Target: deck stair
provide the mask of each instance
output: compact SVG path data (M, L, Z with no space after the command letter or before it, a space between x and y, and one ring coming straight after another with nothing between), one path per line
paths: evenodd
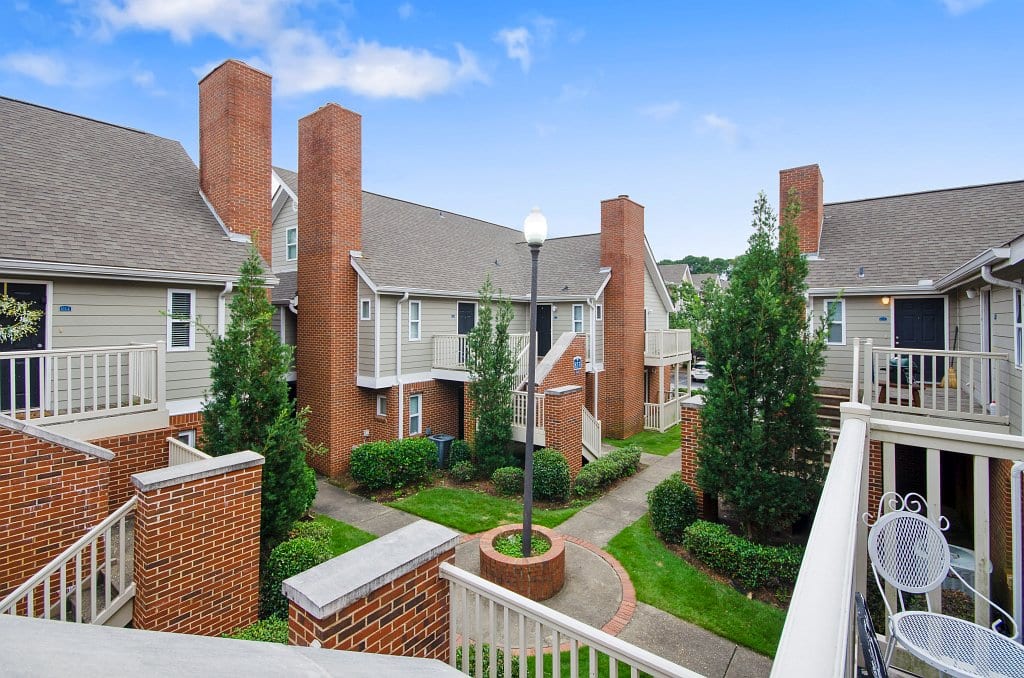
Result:
M818 415L823 427L839 429L840 424L840 404L849 400L849 390L840 388L830 387L821 387L816 397L819 404Z

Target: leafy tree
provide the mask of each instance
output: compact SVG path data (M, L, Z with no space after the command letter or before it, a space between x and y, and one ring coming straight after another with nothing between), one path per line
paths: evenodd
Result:
M684 282L677 285L670 285L669 290L672 300L680 309L670 313L669 322L671 329L689 329L691 333L691 347L694 352L703 355L703 350L699 340L700 336L698 331L697 316L700 301L698 292L692 284Z
M263 268L254 247L240 269L240 277L230 304L230 319L223 338L204 328L210 338L211 384L204 410L204 452L216 456L249 449L265 456L262 473L261 539L265 546L285 537L293 522L308 510L316 493L315 474L304 461L310 448L304 433L308 410L296 411L284 375L291 369L292 347L282 344L272 325L273 310L263 285Z
M658 262L660 264L685 264L689 265L692 274L715 273L719 274L728 272L733 264L735 260L717 257L713 258L702 256L689 255L680 259L664 259Z
M819 495L823 476L824 439L817 416L816 381L823 367L824 326L811 330L805 314L806 262L799 251L794 221L801 207L792 193L780 228L763 191L757 198L753 211L753 229L747 252L733 268L728 291L709 286L703 300L694 305L694 316L713 378L708 381L699 437L697 482L705 492L721 495L735 509L749 536L763 539L774 529L789 527L800 515L812 510Z
M501 297L499 290L497 299L489 275L480 290L477 323L467 336L467 349L466 364L471 376L468 391L478 425L474 439L478 460L488 476L497 468L509 465L512 461L510 451L512 412L511 394L515 369L515 358L510 349L508 328L513 316L512 305L508 298Z

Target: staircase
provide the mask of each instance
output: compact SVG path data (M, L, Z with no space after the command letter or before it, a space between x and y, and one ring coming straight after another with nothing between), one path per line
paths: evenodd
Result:
M602 439L602 426L601 421L596 419L584 406L582 409L582 448L583 456L589 461L593 461L602 455L601 443Z
M833 387L821 387L816 397L819 405L818 416L822 427L829 436L828 451L830 456L834 449L840 426L840 404L849 400L850 393L848 389Z

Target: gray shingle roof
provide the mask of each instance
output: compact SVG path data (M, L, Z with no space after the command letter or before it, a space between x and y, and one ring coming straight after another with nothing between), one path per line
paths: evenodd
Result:
M685 274L689 269L688 264L658 264L658 267L666 284L680 284L683 280Z
M204 202L198 190L198 170L179 142L0 96L0 192L6 205L0 214L0 257L27 260L223 275L235 274L247 254L247 244L230 241Z
M809 260L808 285L813 288L915 285L921 279L937 280L985 249L1005 244L1024 232L1024 180L828 204L824 206L825 217L820 243L819 260ZM866 273L862 279L857 275L861 265Z
M287 271L285 272L279 272L275 274L279 281L272 291L272 302L275 304L285 304L292 300L297 292L297 271Z
M475 294L489 273L495 287L512 296L527 296L530 291L530 254L521 231L460 215L364 191L363 208L362 258L358 263L377 286ZM600 233L548 239L541 250L537 290L540 296L561 297L594 295L606 277L600 270ZM298 195L296 173L275 167L275 172Z

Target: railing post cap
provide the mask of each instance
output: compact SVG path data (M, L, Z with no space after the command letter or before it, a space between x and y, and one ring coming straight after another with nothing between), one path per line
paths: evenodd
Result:
M866 421L870 420L871 412L871 408L867 405L861 403L849 402L840 403L840 414L841 420L852 419L860 419Z

